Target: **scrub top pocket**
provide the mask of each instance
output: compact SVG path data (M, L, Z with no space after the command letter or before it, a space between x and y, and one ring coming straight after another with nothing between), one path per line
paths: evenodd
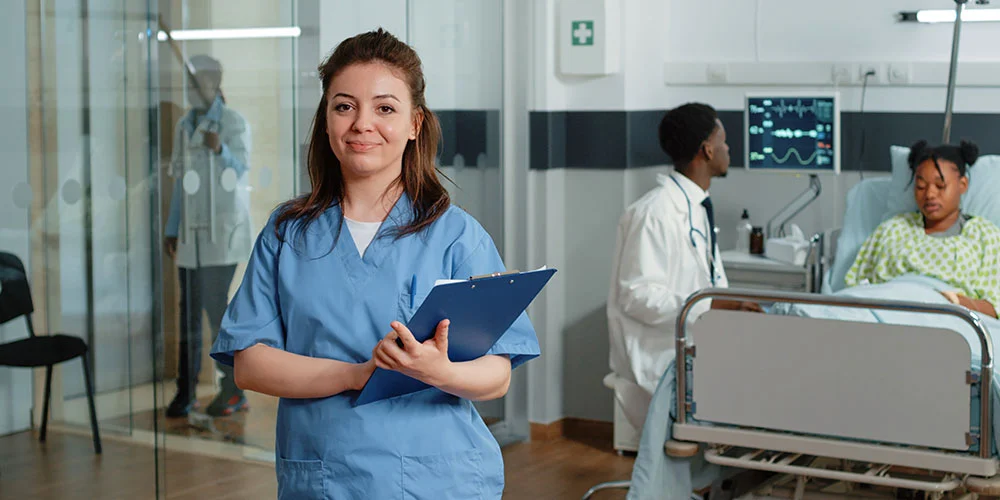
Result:
M484 498L482 459L480 451L474 449L466 451L424 456L402 456L402 487L404 500L442 500L455 499L468 500Z
M428 294L416 294L413 298L412 302L413 306L410 307L411 301L411 292L401 292L399 296L397 316L398 321L406 324L412 317L426 298Z
M278 500L319 499L326 499L325 476L324 466L322 460L290 460L278 458L276 466L279 486L278 495Z

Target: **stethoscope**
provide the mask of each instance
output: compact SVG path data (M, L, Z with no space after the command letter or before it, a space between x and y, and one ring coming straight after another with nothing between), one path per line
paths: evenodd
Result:
M700 236L705 242L706 247L711 246L710 241L706 234L699 229L693 226L693 217L691 200L689 196L676 178L670 174L670 179L676 184L684 196L687 203L689 223L689 236L692 247L697 250L695 235ZM710 247L707 253L709 265L709 275L712 286L716 285L715 259L714 257L715 249ZM709 229L714 231L714 228Z

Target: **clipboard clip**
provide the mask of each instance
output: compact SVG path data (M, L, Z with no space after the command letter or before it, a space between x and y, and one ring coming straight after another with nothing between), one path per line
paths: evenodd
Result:
M470 277L469 280L472 281L481 279L498 277L503 276L509 275L520 274L520 270L511 270L511 271L491 273L489 274L479 275Z

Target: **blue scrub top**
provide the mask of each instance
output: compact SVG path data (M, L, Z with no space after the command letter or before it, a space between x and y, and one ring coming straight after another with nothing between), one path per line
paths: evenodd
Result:
M412 220L409 198L403 194L362 257L337 206L328 209L303 231L298 223L283 224L281 241L274 235L275 213L256 240L241 286L230 303L212 351L213 358L231 366L234 353L260 343L297 354L360 363L369 360L374 347L390 330L391 320L408 321L438 279L457 279L506 270L490 236L474 218L454 205L423 231L397 239L387 232ZM353 408L357 390L319 399L280 399L277 419L276 464L280 499L302 498L457 499L500 498L505 484L500 448L471 402L432 388L417 393ZM513 368L541 353L531 321L523 313L488 353L510 356ZM417 286L411 290L414 274Z

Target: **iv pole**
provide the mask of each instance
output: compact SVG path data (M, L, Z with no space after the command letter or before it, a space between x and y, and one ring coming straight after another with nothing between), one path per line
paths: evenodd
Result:
M962 15L965 10L966 4L969 0L955 0L956 6L956 16L954 25L949 75L946 99L946 104L942 140L942 144L949 144L951 133L955 90L957 73L958 55L962 23Z
M953 114L954 98L957 77L958 55L962 23L962 14L964 13L968 0L954 0L956 4L956 14L954 26L950 65L946 101L945 117L942 136L942 144L948 144L950 140ZM989 4L989 0L976 0L976 4L981 5Z

